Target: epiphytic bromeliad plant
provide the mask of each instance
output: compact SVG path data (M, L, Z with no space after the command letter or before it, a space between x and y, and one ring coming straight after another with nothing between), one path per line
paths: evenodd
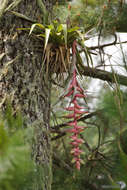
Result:
M85 98L85 94L76 77L77 74L80 74L81 68L83 67L81 55L80 57L80 51L82 48L84 52L88 63L91 58L90 54L88 53L88 49L85 47L83 34L80 32L78 27L73 28L69 28L68 29L67 24L59 24L58 21L53 21L53 23L49 25L45 26L41 24L37 23L32 25L31 29L29 34L34 34L43 41L42 46L44 48L43 61L42 67L45 68L47 74L50 72L55 73L57 77L62 76L64 76L64 73L68 73L70 77L69 84L67 91L63 97L67 97L71 98L70 103L70 104L66 109L67 111L71 111L72 113L64 117L69 118L72 120L67 124L73 128L68 130L68 132L72 134L70 143L73 147L71 153L73 155L73 159L72 162L76 164L75 165L78 170L80 170L80 165L83 161L80 157L80 156L83 152L80 148L80 147L83 142L83 141L80 137L79 139L80 132L84 130L86 128L83 126L79 126L77 121L83 114L88 113L86 109L88 109L86 107L82 106L79 105L78 101Z
M87 47L85 47L84 42L85 39L83 34L80 32L79 27L68 27L68 24L61 24L56 20L54 20L51 24L47 25L45 25L38 23L33 24L31 27L29 34L36 35L36 37L42 41L42 47L44 50L42 63L42 67L46 66L45 67L46 71L47 74L49 69L51 73L56 73L57 77L63 75L63 73L70 73L72 65L72 60L71 62L72 55L71 51L73 42L76 40L77 41L77 45L76 49L77 49L76 53L77 61L77 67L79 74L83 66L82 63L82 59L79 52L81 51L85 53L86 61L87 59L87 64L92 63L92 61L91 56Z
M85 53L86 61L87 59L87 64L92 63L91 54L90 56L89 50L84 44L85 39L84 34L80 31L78 27L69 27L67 23L62 25L59 21L55 20L50 24L46 24L36 23L31 26L31 28L23 29L24 30L29 30L29 35L33 36L37 38L41 41L41 45L43 50L42 57L42 70L44 75L49 75L54 77L54 73L56 75L57 81L62 81L65 85L64 78L65 76L67 84L69 78L69 86L67 90L68 92L64 92L65 95L62 97L69 97L71 98L70 102L70 106L66 108L67 111L71 111L72 113L65 117L73 119L67 124L73 128L68 130L68 132L72 133L71 140L72 149L71 153L73 156L72 162L74 162L77 169L80 170L80 164L84 161L80 157L82 151L80 147L83 141L79 136L80 132L86 128L83 126L79 126L77 121L81 116L87 112L84 106L80 106L78 103L79 100L85 98L85 95L81 86L80 86L76 77L77 74L81 75L81 71L84 66L82 63L82 59L80 53L81 51Z

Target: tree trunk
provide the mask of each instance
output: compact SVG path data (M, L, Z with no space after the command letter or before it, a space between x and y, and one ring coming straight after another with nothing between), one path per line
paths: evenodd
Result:
M40 49L40 42L36 40L32 37L30 38L26 32L22 31L17 32L17 28L31 27L31 23L30 20L38 20L39 23L41 18L40 14L41 12L36 0L17 0L11 1L5 0L6 4L0 7L4 8L0 14L1 18L0 23L0 107L4 110L6 99L9 98L15 111L20 109L25 119L25 125L33 125L35 128L35 142L33 148L33 156L38 166L39 164L40 180L41 182L37 184L34 190L51 190L51 181L52 177L51 166L51 154L50 131L49 133L50 127L49 121L50 119L50 92L51 88L50 84L49 75L48 80L45 77L43 72L41 72L43 48ZM31 19L25 20L16 16L10 10L23 14ZM51 2L45 0L46 8L51 8ZM4 3L4 1L1 2Z

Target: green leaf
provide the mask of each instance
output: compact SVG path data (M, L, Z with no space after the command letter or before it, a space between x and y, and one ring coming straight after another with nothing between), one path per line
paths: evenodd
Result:
M76 53L77 62L83 69L83 65L81 56L79 52L77 50Z
M55 29L54 28L53 24L49 24L51 25L48 25L48 28L51 30Z
M80 29L78 28L80 27L75 27L68 29L69 34L70 32L74 32Z
M90 67L89 62L89 58L87 49L84 45L84 53L86 58L87 64L87 66Z
M92 67L93 65L93 63L92 58L86 46L84 45L85 41L84 34L83 34L79 31L76 32L79 34L80 40L80 44L84 50L84 52L86 57L88 68L89 66L89 62L90 60Z
M17 28L17 30L22 30L26 31L32 29L30 28Z
M65 44L67 47L67 24L62 24L64 35Z
M29 33L30 36L36 26L40 27L42 29L46 28L42 25L43 24L36 23L32 25Z
M93 68L93 62L92 57L89 51L87 51L89 55L89 58L92 66Z
M45 34L40 34L36 36L41 37L45 38Z
M57 31L58 33L62 31L63 29L62 23L61 25L60 23L57 29Z
M51 29L47 28L45 30L45 42L44 51L46 49L48 42L50 34Z
M18 17L31 22L35 23L37 21L33 20L25 15L22 14L14 11L10 11L11 13Z

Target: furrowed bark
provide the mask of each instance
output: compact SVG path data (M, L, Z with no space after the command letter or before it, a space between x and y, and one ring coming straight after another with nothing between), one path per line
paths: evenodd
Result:
M50 80L50 72L47 79L43 72L41 72L42 68L42 62L43 46L41 54L38 50L39 42L31 36L30 38L27 33L23 31L17 31L17 28L27 28L31 27L31 23L14 15L8 11L1 16L0 27L0 106L3 111L5 109L5 105L6 99L9 99L15 111L20 109L25 119L25 126L33 125L35 132L35 142L33 146L33 157L39 169L38 171L40 176L38 180L34 186L34 190L51 190L52 173L51 160L51 152L50 129L50 91L51 87ZM38 20L40 23L40 11L38 6L36 0L22 0L12 11L18 12L25 15L33 20ZM46 8L49 6L47 4ZM7 6L4 7L7 8Z

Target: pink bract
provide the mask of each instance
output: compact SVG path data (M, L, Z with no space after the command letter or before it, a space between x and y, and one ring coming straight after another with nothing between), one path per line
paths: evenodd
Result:
M78 82L76 75L77 77L76 64L75 66L76 57L76 46L77 42L75 40L73 43L72 52L73 56L72 60L74 60L73 67L73 75L71 81L67 90L68 91L64 97L66 98L67 97L71 98L70 101L70 106L64 109L67 111L71 111L72 113L65 116L64 117L73 120L70 122L68 122L68 126L72 127L72 128L67 130L67 132L72 133L72 136L70 136L71 141L70 143L72 146L71 154L74 156L73 158L75 165L75 167L79 170L80 170L80 166L82 162L81 158L80 157L83 151L80 149L79 148L84 141L81 137L80 139L80 133L85 129L88 127L77 125L78 121L82 116L84 114L88 113L88 111L85 111L86 107L84 106L80 106L78 103L78 102L81 98L83 100L86 96L84 93L84 91L81 86Z

